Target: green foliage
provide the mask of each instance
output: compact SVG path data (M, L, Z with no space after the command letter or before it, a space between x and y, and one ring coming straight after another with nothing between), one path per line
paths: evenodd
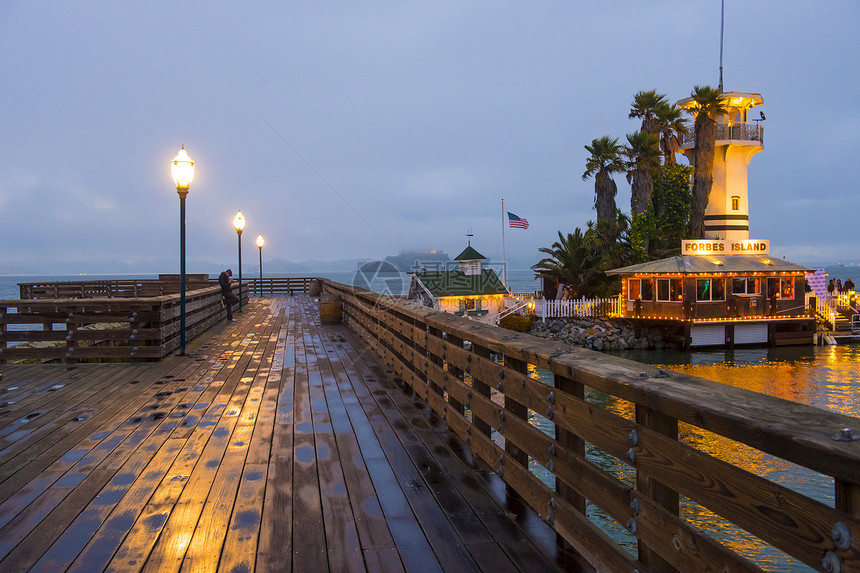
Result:
M655 136L659 131L658 123L657 119L660 111L663 107L668 105L665 94L658 94L655 89L647 91L641 91L636 93L628 117L642 119L642 123L641 130Z
M653 239L652 258L660 258L667 256L667 252L675 251L680 248L680 242L688 237L690 219L692 212L693 199L690 181L695 168L678 164L665 167L654 179L654 192L652 197L653 209L656 221Z
M546 257L532 267L538 277L552 278L567 286L569 294L575 298L611 296L620 292L620 280L616 277L606 276L605 271L629 265L631 260L630 242L628 237L629 219L617 209L615 217L612 221L589 222L585 233L579 228L565 236L559 231L559 241L554 242L552 246L539 249Z
M533 316L508 315L499 320L499 326L511 330L519 332L529 332L533 322Z
M633 216L629 232L632 254L632 260L633 264L645 262L649 261L649 246L655 243L657 234L656 229L653 204L649 204L645 212Z

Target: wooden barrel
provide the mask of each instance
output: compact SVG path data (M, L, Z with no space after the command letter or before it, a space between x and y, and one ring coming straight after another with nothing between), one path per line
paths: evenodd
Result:
M316 297L320 296L321 288L320 282L315 279L310 281L309 288L309 296Z
M321 296L319 303L320 320L322 324L338 324L342 322L343 308L341 295L337 294L326 294Z

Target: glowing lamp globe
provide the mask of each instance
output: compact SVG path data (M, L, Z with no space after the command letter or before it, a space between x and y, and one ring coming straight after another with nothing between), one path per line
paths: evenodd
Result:
M177 189L178 193L187 193L189 187L194 175L194 163L190 158L185 150L183 145L175 158L171 161L171 173Z
M245 219L240 210L234 217L233 220L234 227L237 232L241 234L245 226Z
M258 235L258 236L256 239L256 243L259 248L262 248L264 244L264 237L263 239L262 235Z

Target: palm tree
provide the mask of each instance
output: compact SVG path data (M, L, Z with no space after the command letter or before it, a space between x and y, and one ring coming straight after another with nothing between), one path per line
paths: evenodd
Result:
M619 210L614 221L608 222L588 223L584 239L584 246L588 253L587 271L585 276L586 290L586 296L610 296L620 291L620 283L618 277L609 277L605 272L609 270L623 267L632 263L632 249L629 235L630 219Z
M612 173L619 173L625 170L624 162L621 156L621 148L616 137L614 140L607 136L592 140L591 146L583 146L591 154L586 163L586 170L582 176L583 181L593 176L595 177L595 205L598 221L610 221L614 219L616 210L615 197L617 193L617 186L611 177Z
M667 105L666 96L658 93L654 90L636 92L634 99L628 118L642 118L642 123L641 130L653 135L657 135L659 131L657 123L658 110Z
M668 166L677 164L675 154L680 148L680 137L690 132L686 122L682 116L683 111L673 104L666 104L657 108L656 115L656 122L660 140L659 144L664 156L664 165Z
M582 296L586 277L588 252L584 245L584 238L580 228L576 228L574 234L568 233L566 237L558 230L559 240L553 243L551 247L543 247L538 250L547 256L531 267L537 276L556 279L560 285L567 283L575 296Z
M627 158L627 179L631 186L631 214L633 218L647 210L653 193L653 187L652 170L660 165L660 155L657 136L651 134L643 130L627 135L628 145L624 146L623 153Z
M693 163L695 168L693 186L694 203L691 218L691 238L704 238L705 234L704 218L713 181L713 168L715 156L716 128L716 117L727 112L720 90L707 86L696 86L691 94L694 104L691 109L695 117L694 128L695 143Z

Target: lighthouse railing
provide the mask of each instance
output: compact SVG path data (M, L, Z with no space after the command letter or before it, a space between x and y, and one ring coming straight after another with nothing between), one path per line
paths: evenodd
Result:
M735 123L730 125L718 123L716 127L716 142L727 141L755 142L763 144L763 133L764 129L760 122L752 122L750 123ZM695 145L695 136L692 130L687 134L683 135L681 139L681 149L690 148Z

